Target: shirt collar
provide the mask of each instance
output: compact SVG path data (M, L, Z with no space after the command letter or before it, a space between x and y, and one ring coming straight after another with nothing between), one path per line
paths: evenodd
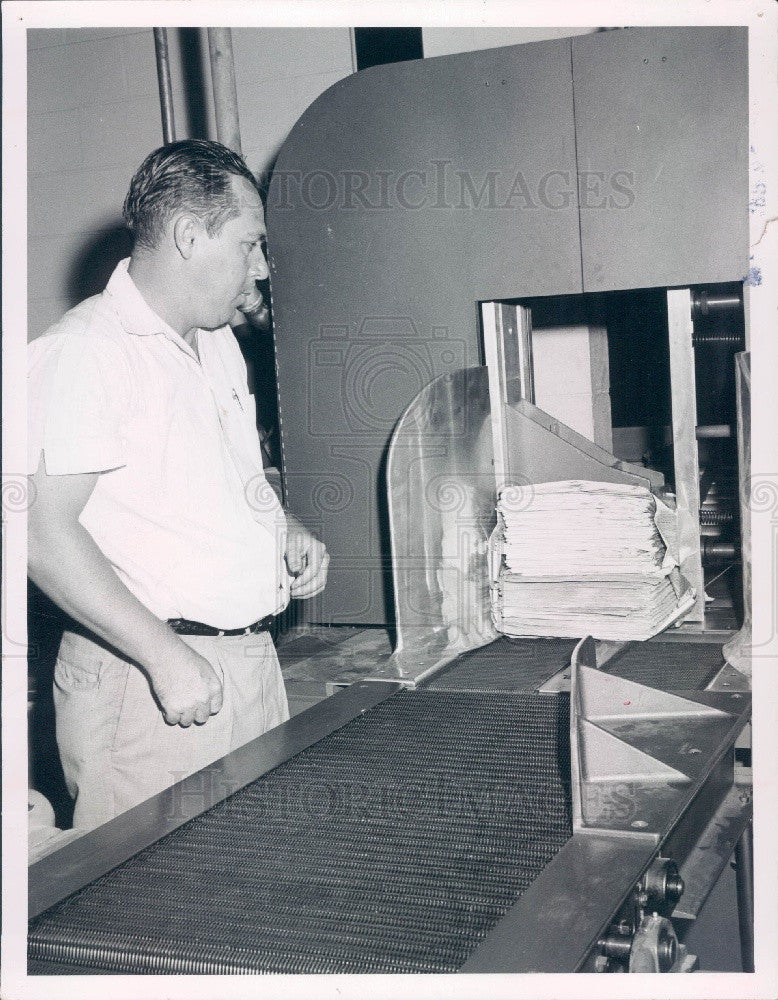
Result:
M155 313L141 294L128 272L130 258L125 258L118 263L111 276L104 292L110 300L118 316L124 330L131 335L139 336L164 335L196 360L196 354L177 332Z

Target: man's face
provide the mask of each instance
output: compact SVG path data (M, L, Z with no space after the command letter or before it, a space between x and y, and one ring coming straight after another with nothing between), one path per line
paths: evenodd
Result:
M227 221L219 232L211 237L202 229L193 275L193 293L197 302L197 325L206 329L213 329L229 322L236 310L256 295L255 281L267 278L269 270L262 250L266 231L261 200L253 186L243 177L231 176L232 190L239 208L238 214Z

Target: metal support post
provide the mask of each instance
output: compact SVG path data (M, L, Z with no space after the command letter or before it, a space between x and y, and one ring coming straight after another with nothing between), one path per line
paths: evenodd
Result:
M155 48L162 124L163 136L163 143L167 145L175 140L175 128L167 32L167 28L153 28Z

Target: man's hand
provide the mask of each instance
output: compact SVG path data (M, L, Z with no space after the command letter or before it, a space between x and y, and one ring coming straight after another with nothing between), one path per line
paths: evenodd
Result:
M218 713L222 707L223 697L222 683L208 661L188 646L182 644L181 657L174 660L168 657L162 666L147 669L153 690L159 702L166 722L171 725L178 725L186 729L193 723L204 724L210 716Z
M288 529L286 555L287 568L293 579L290 585L290 595L297 599L311 597L321 592L326 584L329 561L329 556L323 543L317 539L292 515L287 513Z

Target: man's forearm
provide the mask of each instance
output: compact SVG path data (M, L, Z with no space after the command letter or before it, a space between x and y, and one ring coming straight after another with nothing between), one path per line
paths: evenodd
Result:
M153 674L158 667L187 652L187 647L166 624L155 617L124 585L87 531L78 523L47 531L31 527L28 548L30 578L66 613Z

